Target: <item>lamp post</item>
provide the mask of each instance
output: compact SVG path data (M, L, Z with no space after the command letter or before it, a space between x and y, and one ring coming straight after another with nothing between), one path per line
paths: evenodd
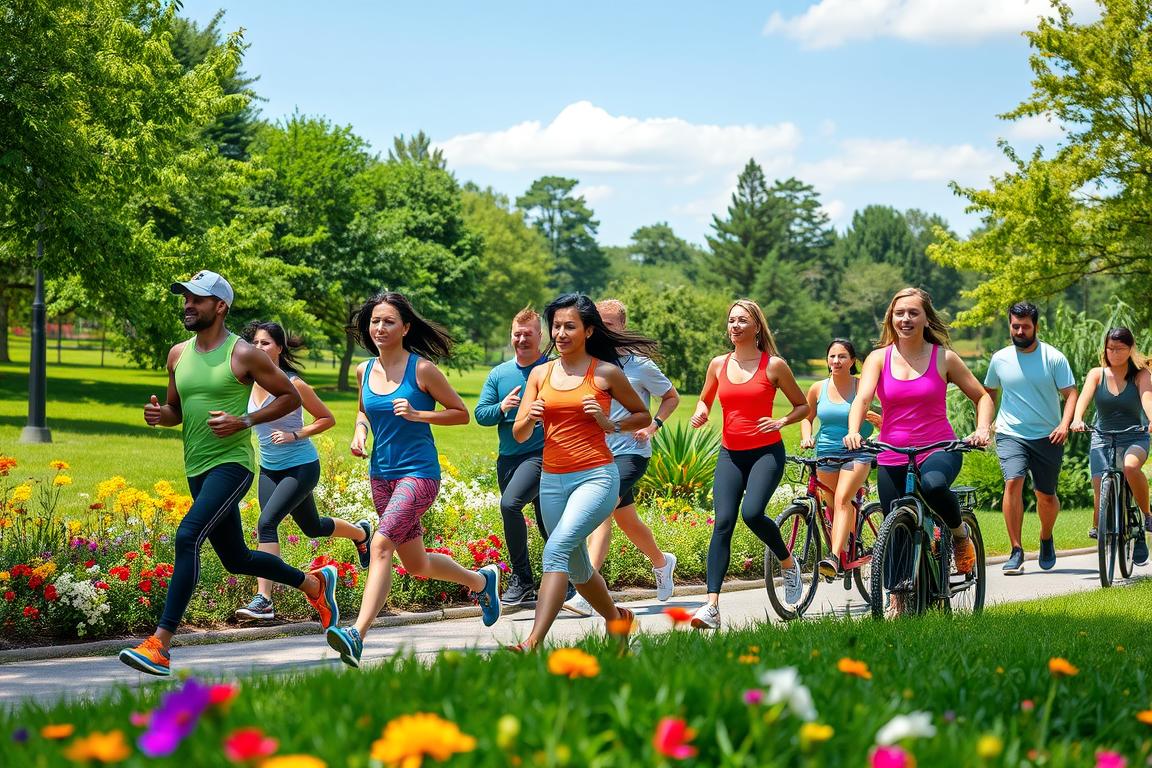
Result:
M29 379L28 421L21 433L20 442L25 443L51 443L51 434L46 424L46 314L43 289L43 273L38 265L35 275L35 290L32 308L32 326ZM43 242L40 238L37 245L37 264L42 263L43 251Z

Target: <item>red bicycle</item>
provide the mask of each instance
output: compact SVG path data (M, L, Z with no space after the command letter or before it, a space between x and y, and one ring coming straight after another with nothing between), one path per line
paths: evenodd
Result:
M821 577L818 570L822 547L831 552L831 535L834 509L827 500L834 492L818 480L816 469L821 466L841 465L854 459L816 458L788 455L785 461L801 466L800 483L806 483L806 494L793 500L776 519L785 543L799 565L805 586L804 593L799 603L792 605L785 600L780 562L768 547L765 551L765 581L769 599L778 616L785 621L801 617L814 599ZM845 553L840 553L844 590L851 590L853 583L867 605L871 599L870 571L873 547L884 518L880 503L866 500L870 490L866 483L857 493L852 502L856 512L856 522Z

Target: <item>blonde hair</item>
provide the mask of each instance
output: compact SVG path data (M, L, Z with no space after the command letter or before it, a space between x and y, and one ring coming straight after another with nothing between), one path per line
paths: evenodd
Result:
M928 323L924 329L924 341L950 349L951 345L950 335L948 326L940 317L933 307L930 295L924 290L912 287L908 287L896 293L892 299L885 313L879 347L885 347L895 343L897 336L892 318L895 305L900 299L913 297L920 299Z
M626 326L627 318L626 306L620 300L614 299L605 299L600 301L596 302L596 307L602 316L606 314L618 314L621 320L622 326Z
M756 343L759 350L767 353L771 356L779 356L774 337L769 327L762 309L756 302L750 299L738 299L731 303L727 313L731 315L732 309L738 306L745 310L753 319L757 327L756 336Z
M540 325L540 316L530 304L519 311L513 318L513 324L529 325L533 324Z

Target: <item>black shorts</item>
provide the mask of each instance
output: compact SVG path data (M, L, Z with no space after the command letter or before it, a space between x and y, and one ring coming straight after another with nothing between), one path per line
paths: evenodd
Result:
M624 454L615 457L615 463L618 469L620 477L620 500L616 508L619 509L634 504L635 500L633 491L634 487L641 477L645 474L650 458L637 454Z
M1047 437L1030 440L1002 434L996 436L995 447L1005 481L1022 477L1031 472L1034 490L1047 495L1056 494L1064 451L1063 445L1053 445Z

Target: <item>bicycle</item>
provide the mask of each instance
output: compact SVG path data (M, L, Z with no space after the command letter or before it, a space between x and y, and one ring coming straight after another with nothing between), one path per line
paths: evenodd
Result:
M802 579L806 581L804 596L798 604L791 606L784 600L780 562L770 548L765 548L765 582L770 602L780 619L789 620L800 617L813 601L821 577L818 572L822 546L831 552L831 534L834 510L821 491L831 495L834 491L818 480L816 469L822 465L844 464L854 459L816 458L788 456L785 461L801 466L801 482L806 484L806 494L798 497L775 519L785 543L801 568ZM872 549L883 520L883 512L878 502L866 500L869 488L865 485L858 490L852 502L856 512L856 523L846 550L851 556L840 555L845 591L851 590L853 581L866 604L870 599L870 569Z
M1136 539L1143 534L1143 515L1135 503L1122 469L1117 467L1116 454L1116 438L1122 435L1148 431L1144 427L1135 426L1120 430L1104 430L1089 425L1088 430L1107 441L1106 447L1107 467L1100 483L1097 530L1097 544L1101 585L1107 587L1113 583L1117 564L1124 579L1132 576L1134 565L1134 548Z
M974 512L975 489L961 485L952 489L960 502L962 522L967 525L976 553L976 563L971 573L961 574L954 571L952 531L920 495L920 466L915 462L918 455L934 450L968 452L980 449L962 441L950 440L919 447L897 447L878 441L865 441L864 448L872 451L889 450L906 456L908 463L904 495L896 499L880 530L874 547L870 605L874 619L883 619L887 611L900 607L899 614L917 615L930 608L977 613L983 609L986 590L985 550L979 525Z

